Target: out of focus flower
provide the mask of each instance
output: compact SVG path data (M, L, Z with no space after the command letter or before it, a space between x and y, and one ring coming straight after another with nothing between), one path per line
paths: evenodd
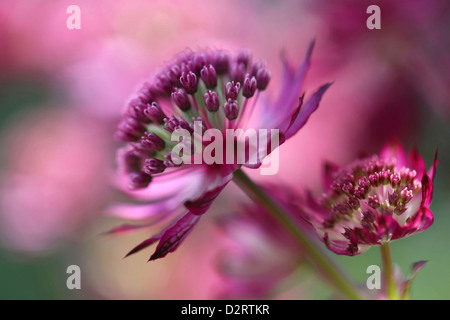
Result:
M315 228L319 236L329 249L338 254L353 256L364 252L371 246L378 245L414 234L426 230L433 222L433 215L429 208L432 199L433 181L437 164L436 154L432 165L427 173L424 160L415 148L407 156L402 146L397 142L391 142L384 147L380 154L357 160L347 166L340 168L329 163L325 164L324 195L319 199L315 199L309 192L304 202L300 206L309 221Z
M174 145L170 136L175 130L183 129L191 134L195 131L194 121L201 123L201 133L210 128L220 130L225 146L227 141L226 129L278 129L280 134L280 144L295 134L307 121L309 117L317 108L322 96L330 84L321 87L303 104L303 96L297 101L308 68L314 43L310 44L302 64L296 70L283 58L283 76L278 98L271 104L263 92L268 86L271 75L263 61L253 59L248 51L242 51L234 57L223 51L184 52L172 63L167 65L155 78L152 83L146 83L135 98L131 100L116 133L116 139L129 142L118 154L119 169L121 178L120 184L130 195L144 203L139 205L117 205L114 209L115 213L125 218L138 219L150 218L160 220L172 219L171 224L159 234L146 240L129 253L134 253L158 241L158 245L150 260L161 258L178 247L229 181L233 173L242 164L204 164L174 164L171 151ZM255 155L249 154L243 165L257 169L261 164L258 147ZM200 155L208 144L202 143ZM114 232L130 229L118 227ZM257 161L253 163L249 160L256 157ZM264 155L271 152L265 149ZM271 149L267 145L261 148Z
M279 223L265 208L257 204L242 205L237 213L219 216L219 226L224 232L229 244L219 257L219 270L225 280L226 286L220 297L227 299L245 298L256 299L272 298L277 292L280 284L296 271L304 261L303 250L299 244ZM307 233L314 233L311 227L302 219L298 209L294 204L295 197L288 188L272 185L264 186L265 191L273 196L274 200L288 212L292 213L293 218L296 223L296 227Z
M450 45L448 38L448 22L450 18L450 3L445 0L410 0L407 5L401 1L380 0L373 3L354 0L345 0L341 1L314 1L313 10L321 17L323 32L329 35L327 39L333 51L340 60L340 65L344 66L354 61L357 56L363 52L365 57L380 65L385 64L396 74L394 78L400 78L411 87L409 96L416 96L416 103L424 103L443 114L450 115L450 108L449 97L447 88L450 82L450 59L447 53ZM366 12L369 5L376 5L380 8L381 16L381 30L369 30L366 26L366 21L370 15Z
M1 234L7 245L13 248L26 251L39 251L48 249L56 245L59 240L68 238L87 221L100 212L100 206L106 201L107 189L106 177L110 167L108 163L109 146L106 132L94 122L75 112L40 109L38 113L33 113L16 121L4 141L3 165L1 169L0 200L0 220ZM80 131L80 123L84 124Z

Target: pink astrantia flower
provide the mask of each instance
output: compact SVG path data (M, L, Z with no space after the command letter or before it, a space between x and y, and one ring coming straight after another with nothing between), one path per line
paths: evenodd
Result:
M413 149L407 156L402 146L397 142L391 142L384 147L380 154L357 160L347 166L340 168L329 163L325 164L325 192L321 200L316 200L308 191L307 198L301 206L303 212L316 230L319 236L329 249L338 254L353 256L366 251L369 247L405 237L426 230L433 222L433 215L429 208L432 199L433 181L437 164L436 153L432 167L427 172L424 161L417 149Z
M299 244L262 205L254 204L241 205L237 213L221 216L218 222L220 230L224 232L227 244L219 259L219 272L226 280L226 286L218 297L228 299L244 298L261 299L273 297L278 286L295 271L304 260L303 250ZM274 200L287 212L291 212L297 227L304 232L312 235L314 232L310 225L301 218L298 207L294 204L295 196L288 188L272 185L268 185L263 187L267 193L272 195Z
M186 237L222 190L232 178L232 174L242 164L186 164L176 165L171 157L171 151L174 145L170 138L175 129L184 129L192 133L194 120L201 121L203 129L219 129L223 134L223 141L226 141L225 129L278 129L280 134L280 144L292 136L305 124L309 117L317 108L323 94L331 84L322 85L303 105L303 96L298 100L309 65L314 43L311 43L302 64L295 71L283 56L283 73L279 96L271 103L264 92L272 76L265 62L252 58L248 51L242 51L232 58L228 52L207 50L196 53L189 51L183 52L171 63L167 64L151 83L145 83L129 104L116 133L116 138L128 144L118 152L120 179L119 184L124 191L141 203L130 205L119 204L113 208L114 214L130 219L150 219L150 223L171 220L170 225L159 234L148 239L129 253L134 253L158 241L158 245L150 260L160 258L175 250ZM245 162L244 166L255 168L260 167L262 159L255 163ZM119 232L136 228L131 226L122 226L112 231Z

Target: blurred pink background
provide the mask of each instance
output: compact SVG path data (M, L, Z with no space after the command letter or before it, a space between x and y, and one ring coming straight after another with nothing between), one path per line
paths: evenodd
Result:
M248 173L258 181L282 182L296 188L308 187L315 189L320 181L322 161L329 159L339 163L346 163L359 153L376 151L390 137L397 136L408 144L415 144L420 138L423 113L450 119L449 79L450 69L448 26L450 11L447 1L377 1L382 11L382 29L370 31L365 26L367 1L268 1L140 0L78 1L7 0L0 2L0 85L3 89L1 133L0 225L2 246L21 255L39 256L56 253L69 260L70 254L57 248L68 243L87 277L87 296L96 298L143 299L205 299L218 297L228 282L218 271L217 258L226 243L217 228L215 217L237 209L228 207L229 202L246 201L245 196L234 187L227 188L195 231L177 252L162 260L146 264L148 251L122 260L128 250L139 242L145 234L113 237L98 235L121 222L104 215L104 209L109 200L121 197L110 185L114 168L114 150L118 145L112 135L125 103L139 84L148 79L173 55L186 48L222 48L232 51L239 48L249 48L255 57L267 60L273 76L268 90L274 97L278 89L281 69L280 53L284 50L291 61L299 65L309 42L316 38L311 70L306 82L307 93L327 81L336 81L324 97L320 107L299 134L280 148L280 172L275 176L261 176L256 172ZM43 101L21 103L21 83L45 88ZM68 30L66 8L74 3L81 8L81 30ZM8 87L17 86L17 96L8 97ZM296 292L282 298L299 297Z

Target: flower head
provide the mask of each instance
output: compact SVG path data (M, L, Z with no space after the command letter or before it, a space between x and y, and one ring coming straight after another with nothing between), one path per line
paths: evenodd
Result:
M329 163L325 165L325 194L317 201L309 192L304 205L301 205L303 211L316 230L319 236L329 249L338 254L353 256L366 251L369 247L405 237L426 230L433 222L433 216L429 208L432 199L433 181L437 164L436 154L432 166L427 173L425 163L418 151L414 148L407 157L404 150L398 142L391 142L384 147L380 154L357 160L347 166L340 168Z
M303 96L297 100L309 65L314 42L310 44L303 62L297 70L293 69L284 57L281 90L277 99L272 104L264 93L270 83L271 74L264 62L252 59L250 52L242 51L234 57L224 50L213 51L207 50L198 52L186 51L165 66L154 78L152 82L145 83L128 105L115 135L116 139L128 144L118 152L120 179L119 184L126 193L142 202L135 205L118 205L113 209L116 214L126 218L141 219L158 217L157 221L175 218L165 232L153 239L160 243L151 259L164 256L178 246L193 226L208 209L213 201L232 178L232 173L243 165L252 168L261 167L263 158L278 146L270 136L264 143L258 143L257 148L251 149L246 143L246 136L232 136L233 142L243 145L246 152L241 162L223 163L202 161L204 153L212 141L216 142L217 136L213 140L201 141L199 146L195 144L197 128L202 133L214 128L226 146L229 129L274 130L279 133L279 145L297 132L317 108L322 96L330 84L323 85L303 105ZM174 134L181 131L187 133L194 142L190 145L183 142L183 150L191 150L190 158L196 161L186 163L174 157L174 147L178 147L172 139ZM183 229L183 236L169 235ZM200 154L200 163L194 159Z

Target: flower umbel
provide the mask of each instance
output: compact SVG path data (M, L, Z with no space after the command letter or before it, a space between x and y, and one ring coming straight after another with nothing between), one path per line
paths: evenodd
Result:
M315 199L309 192L304 205L301 205L303 211L316 230L319 236L329 249L338 254L353 256L366 251L370 246L378 245L423 231L433 223L433 215L429 208L432 199L433 181L437 164L436 154L431 168L427 173L424 161L416 149L413 149L407 157L404 150L398 142L391 142L385 146L379 155L357 160L345 167L340 168L329 163L325 164L325 194L319 199Z
M151 83L145 83L128 105L115 136L119 140L128 144L118 151L119 177L118 184L122 190L140 202L132 205L120 204L113 208L114 214L130 219L151 220L146 226L150 225L155 221L172 220L162 233L147 240L130 253L136 252L159 240L159 244L151 260L162 257L177 248L200 218L209 208L214 200L233 177L233 172L243 165L252 168L261 167L262 158L255 163L247 161L255 156L249 153L246 162L229 164L179 163L172 158L172 150L177 144L170 139L173 132L181 128L195 137L195 125L200 123L202 132L208 129L216 129L222 132L224 145L227 138L225 131L229 129L279 130L279 145L293 135L306 123L309 117L317 108L322 96L331 84L322 85L304 104L303 97L298 98L309 64L314 43L310 44L302 64L295 71L283 56L283 72L280 94L272 104L264 92L269 85L271 74L264 62L252 58L248 51L241 51L234 57L224 50L213 51L207 50L199 52L185 51L160 71ZM113 232L135 229L136 227L125 226L117 228ZM265 155L273 151L267 142ZM205 149L209 143L201 141L200 149Z

